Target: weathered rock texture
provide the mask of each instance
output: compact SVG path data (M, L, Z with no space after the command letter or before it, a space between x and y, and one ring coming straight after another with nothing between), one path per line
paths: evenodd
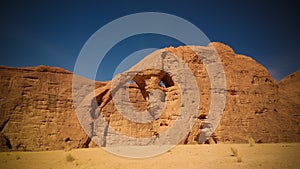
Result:
M0 122L1 135L0 136L1 150L5 150L9 149L16 150L46 150L61 149L68 146L74 147L84 147L88 139L78 122L77 117L74 111L71 92L72 92L71 86L73 74L63 69L59 68L42 66L37 67L17 68L0 67ZM101 86L102 84L98 82L97 86Z
M300 89L300 75L299 71L289 76L277 83L264 67L249 57L237 54L229 47L220 43L212 43L205 47L192 47L197 49L197 54L187 46L175 48L166 48L165 51L174 54L188 64L196 79L199 88L200 106L196 116L195 123L188 135L180 142L185 144L196 143L207 118L211 102L211 93L210 79L203 63L199 58L210 54L216 49L222 62L225 72L227 85L226 92L226 103L223 115L219 125L213 135L207 142L212 143L245 143L250 136L257 142L300 142L300 136ZM40 66L41 67L17 68L0 67L0 131L0 150L44 150L61 149L67 145L73 148L87 147L94 145L79 124L72 101L72 79L73 75L69 72L59 68ZM172 76L162 71L148 70L139 73L134 78L135 83L131 84L129 90L129 97L132 104L137 110L148 110L151 106L151 90L158 89L165 93L166 108L160 116L154 118L152 123L137 123L129 120L120 114L111 99L111 82L97 82L95 93L101 114L92 115L91 119L104 118L112 129L125 135L137 138L157 137L173 126L174 122L178 118L178 111L182 105L180 91L177 83ZM93 139L100 138L99 133L104 132L101 137L101 145L104 146L121 142L124 140L113 140L113 133L110 132L104 128L101 132L96 131L98 126L94 126L88 134ZM84 89L86 79L82 78L82 86Z
M219 52L224 65L227 81L227 102L223 117L219 126L215 133L216 140L222 142L247 142L247 138L253 137L256 142L291 142L300 141L299 128L299 119L297 120L291 112L299 112L299 97L293 97L294 90L299 91L300 86L295 85L297 79L296 77L293 81L294 85L287 86L286 96L287 95L297 100L295 104L289 101L283 103L281 93L284 92L281 86L286 83L285 80L281 81L278 85L265 68L252 59L246 56L235 54L230 47L215 42L214 45ZM291 103L295 106L290 107ZM286 110L290 110L285 112L282 110Z
M288 139L291 141L299 141L300 129L300 109L299 111L300 105L300 92L299 88L300 80L300 71L298 71L286 77L279 82L278 85L279 90L278 91L279 99L278 112L279 112L285 115L287 119L291 119L290 121L284 124L281 125L286 127L284 127L284 132L289 133L294 133L298 136L292 139ZM292 126L299 126L297 127L290 127Z

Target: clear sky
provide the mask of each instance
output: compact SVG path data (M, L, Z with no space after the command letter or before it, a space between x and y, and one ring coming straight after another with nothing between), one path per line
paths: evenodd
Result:
M212 41L218 41L230 45L236 52L250 56L266 67L277 81L287 75L300 69L300 49L299 45L300 31L300 6L295 2L283 1L279 2L271 1L267 2L253 1L242 2L238 1L210 1L190 0L178 1L174 0L122 1L66 1L38 1L25 1L5 0L0 2L0 65L13 66L15 67L45 65L61 67L73 72L76 59L83 45L93 33L106 24L113 20L126 15L139 12L161 12L173 14L185 19L199 27L208 37ZM182 45L179 41L166 37L148 34L135 36L124 40L114 47L105 57L98 71L97 80L110 80L116 67L125 57L131 53L144 48L158 48Z

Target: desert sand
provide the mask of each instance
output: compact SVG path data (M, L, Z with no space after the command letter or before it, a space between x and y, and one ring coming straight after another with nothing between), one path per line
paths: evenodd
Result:
M68 151L61 150L55 151L31 152L0 152L0 169L66 169L72 168L79 169L148 169L152 168L163 169L180 169L184 168L189 169L201 169L205 168L222 169L227 168L236 169L240 168L247 169L259 168L272 169L285 169L283 168L291 169L300 168L300 162L299 158L300 152L300 143L283 143L279 144L255 144L253 147L248 144L226 144L204 145L179 145L163 154L154 157L142 159L134 159L117 156L105 151L101 148L75 149ZM238 149L238 157L234 156L232 152L231 147Z

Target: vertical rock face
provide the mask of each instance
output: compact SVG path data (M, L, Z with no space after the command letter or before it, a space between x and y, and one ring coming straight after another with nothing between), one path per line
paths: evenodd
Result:
M300 114L300 110L299 112L298 109L300 106L300 93L299 89L300 75L300 71L298 71L288 76L281 80L278 84L279 89L278 92L279 96L280 110L281 112L289 114L293 116L293 118L299 118Z
M24 150L42 150L61 149L68 145L72 147L83 147L88 138L82 129L78 121L75 113L73 109L73 105L71 91L72 74L65 70L58 68L39 66L19 69L3 67L0 68L0 108L1 149Z
M101 146L118 145L145 145L136 139L130 140L116 139L115 134L121 134L133 138L150 138L149 142L154 142L167 131L175 126L176 120L181 119L180 109L187 105L182 104L182 99L193 102L197 98L187 98L182 96L180 84L189 82L190 77L176 78L179 73L169 73L160 69L150 69L139 71L132 77L128 76L124 80L133 80L128 89L130 99L119 104L112 97L117 91L112 89L115 81L123 83L118 75L112 82L96 82L95 98L98 104L99 112L92 110L87 110L84 120L90 125L81 127L74 109L72 97L72 80L73 74L60 68L40 66L39 67L17 68L0 67L0 146L0 150L44 150L61 149L67 146L74 148L93 146L92 140ZM196 143L203 132L206 124L210 122L208 118L210 109L212 105L212 91L219 94L226 93L226 104L219 124L213 134L206 142L213 143L245 143L250 136L257 142L300 142L299 124L300 120L300 98L299 89L300 75L299 71L289 76L277 83L264 67L249 57L237 54L229 47L220 43L212 43L205 47L197 46L185 46L176 48L170 47L155 55L159 60L154 63L149 55L141 62L147 66L158 65L162 68L167 66L163 64L168 55L174 55L184 62L190 69L195 79L198 89L200 104L193 117L194 123L189 132L182 138L181 143L186 144ZM215 75L216 80L226 77L226 88L218 90L211 86L212 78L208 71L208 66L202 63L210 64L214 62L205 57L218 53L224 70L224 75ZM141 123L130 118L131 109L125 109L130 110L128 116L124 116L116 104L120 106L132 105L135 111L148 111L149 115L141 118L150 121ZM85 98L79 102L85 108L90 106L92 98ZM87 87L84 78L80 78L81 82L78 89ZM166 104L165 108L160 112L158 104ZM139 117L142 115L135 112L132 117ZM186 114L193 109L184 109ZM128 71L133 71L140 63ZM100 118L107 123L99 122Z
M285 119L281 119L286 121L286 123L281 123L282 127L283 129L284 127L284 133L286 133L286 141L299 141L300 133L300 109L299 111L300 105L300 71L298 71L281 80L278 84L279 89L278 91L279 101L278 108L278 112L284 114L285 118ZM289 134L294 136L296 137L288 137ZM292 126L299 126L297 127L290 127ZM286 119L289 119L288 122Z
M300 141L299 127L299 119L293 117L292 112L297 115L300 107L299 92L300 86L295 84L300 83L299 72L289 76L278 83L273 79L268 71L262 66L249 57L233 54L229 47L219 43L213 43L213 44L219 52L225 68L227 80L227 102L223 117L219 126L215 133L219 141L224 142L246 142L248 137L253 137L256 142L283 142ZM288 99L283 98L283 92Z
M215 140L219 142L247 142L248 138L253 137L256 142L279 142L291 140L291 137L295 137L295 135L289 134L285 135L284 132L286 129L282 124L287 123L291 118L286 118L278 109L278 87L277 82L273 79L268 71L261 65L252 59L246 56L235 54L229 47L219 43L213 43L219 53L223 63L226 74L227 84L227 102L222 119L215 133Z

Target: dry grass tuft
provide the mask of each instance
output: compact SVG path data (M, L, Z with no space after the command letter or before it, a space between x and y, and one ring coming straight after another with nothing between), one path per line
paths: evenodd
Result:
M16 160L20 160L21 158L21 157L18 153L16 156Z
M242 162L242 157L241 156L237 156L237 161L238 163Z
M250 147L253 147L255 143L255 141L252 137L248 137L248 142Z
M68 144L64 147L64 151L67 152L71 151L72 149L70 145Z
M236 156L238 156L238 152L237 148L233 147L231 147L232 156L238 157Z
M73 162L75 159L69 152L66 156L66 161L69 162Z
M232 153L231 156L236 157L238 163L242 162L242 158L239 154L237 148L233 147L230 147Z

